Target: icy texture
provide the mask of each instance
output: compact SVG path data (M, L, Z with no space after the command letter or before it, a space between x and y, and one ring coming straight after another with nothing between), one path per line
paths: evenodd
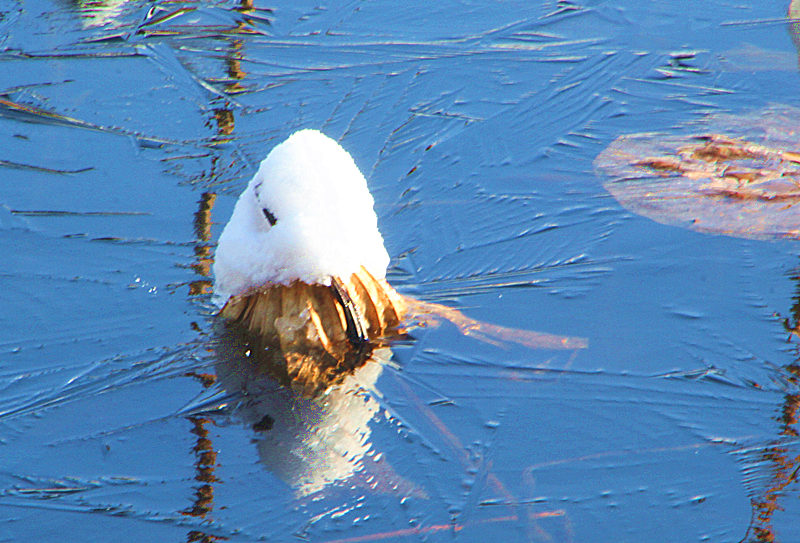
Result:
M295 133L271 151L238 200L231 218L220 237L214 266L216 303L221 306L229 297L269 283L289 284L296 279L312 284L329 284L331 276L348 276L364 265L375 277L384 278L389 261L373 208L373 201L364 178L351 157L338 143L316 130L303 130Z
M0 239L2 296L0 363L0 541L91 541L108 532L119 542L224 540L228 543L285 540L585 542L800 540L800 486L793 477L800 455L796 337L800 293L797 240L760 241L704 234L653 222L620 207L593 170L593 159L622 133L696 133L706 116L727 112L741 119L770 102L797 106L799 22L779 22L789 2L564 1L436 3L360 2L335 4L249 2L126 1L116 22L84 29L85 18L109 2L0 2ZM449 305L494 325L589 337L591 347L574 353L478 343L452 326L418 328L409 342L399 342L376 380L359 378L363 408L334 397L289 411L295 396L256 368L215 354L219 320L206 313L211 251L245 186L270 149L300 128L317 127L349 149L368 181L392 265L388 279L404 294ZM353 456L336 462L330 456L346 448Z

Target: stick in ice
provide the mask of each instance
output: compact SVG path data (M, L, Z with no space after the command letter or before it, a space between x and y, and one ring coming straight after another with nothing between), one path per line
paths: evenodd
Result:
M374 204L365 179L348 153L336 142L315 129L296 132L271 151L234 206L234 211L219 240L214 263L215 287L214 299L223 316L265 339L265 344L278 346L287 357L292 353L302 356L327 356L342 361L347 352L368 350L370 344L401 335L414 325L434 325L445 319L455 324L464 334L493 343L514 342L535 348L574 349L587 347L586 339L505 328L472 320L456 309L400 295L385 279L389 258L377 225Z

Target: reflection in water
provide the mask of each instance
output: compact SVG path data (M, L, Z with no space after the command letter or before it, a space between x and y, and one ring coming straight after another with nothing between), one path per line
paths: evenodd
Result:
M784 397L784 401L778 419L780 430L778 440L764 448L759 457L766 465L771 466L768 486L761 496L752 499L753 518L744 541L756 541L762 543L770 543L778 540L772 525L772 519L775 512L782 510L779 501L785 497L790 485L797 483L800 470L800 454L796 454L797 448L793 446L800 435L797 428L800 403L800 358L797 363L784 366L784 377L788 390ZM789 340L796 336L800 338L800 275L796 275L791 278L797 282L796 292L792 309L792 319L786 319L784 323L786 330L790 333Z
M190 295L210 294L212 285L211 276L211 267L213 260L211 238L211 213L217 194L210 192L204 192L199 201L199 207L195 214L194 221L194 228L196 239L194 248L195 256L195 262L191 267L201 278L190 282Z
M226 94L231 95L247 91L247 88L240 83L244 79L247 74L241 67L243 41L239 39L231 40L228 52L225 57L226 70L228 78L224 86ZM244 32L246 23L240 20L238 27ZM231 131L225 134L232 134L232 124ZM247 11L243 9L239 10L243 12Z
M135 26L134 34L149 37L162 37L183 36L198 32L215 32L228 35L260 34L254 27L258 24L270 25L269 16L273 11L268 8L256 8L251 0L241 0L238 7L229 8L228 17L206 17L207 13L203 13L206 3L188 0L181 2L173 10L170 2L155 3L138 0L71 0L81 17L81 22L84 29L90 29L103 27L120 28L127 4L131 4L129 11L151 4L143 20ZM220 8L217 15L223 12Z
M362 359L332 371L300 371L304 375L316 375L316 382L293 381L282 358L273 359L272 353L261 340L228 323L219 323L215 339L217 376L202 374L195 375L206 388L216 383L231 394L243 397L236 414L256 433L259 458L268 469L303 497L318 492L332 484L345 483L408 495L425 496L423 492L397 475L381 454L374 451L370 441L371 431L370 424L381 410L374 388L385 362L391 355L388 348L363 353ZM208 426L213 421L203 416L191 416L192 432L197 438L194 449L197 486L192 506L184 514L207 520L214 507L214 490L217 455L208 435ZM192 268L200 277L190 284L190 295L208 294L211 288L210 266L213 261L211 226L211 213L217 196L212 192L204 192L194 217L195 243L195 261ZM226 77L211 82L221 84L226 96L247 90L240 82L248 75L241 67L243 40L231 39L225 57ZM224 97L218 96L212 102L213 116L208 124L216 133L211 145L230 142L235 129L234 110ZM219 537L197 530L188 533L187 541L215 541ZM203 176L216 182L227 170L217 171L217 157L212 157L212 173ZM253 8L251 0L243 0L237 12L246 14ZM247 33L246 22L241 19L232 33ZM309 357L304 363L314 364Z
M777 540L772 525L772 517L775 511L781 509L777 502L789 485L797 482L800 469L800 455L794 456L790 447L778 444L766 448L762 454L763 459L772 465L772 474L771 485L761 498L752 500L754 518L751 524L752 535L758 542L772 542ZM800 403L800 358L797 363L784 367L786 381L791 390L785 395L779 419L780 425L779 435L784 439L797 439L799 434L796 427L798 422L798 409ZM798 52L798 61L800 65L800 0L791 0L787 15L791 21L788 27L791 39ZM793 277L798 285L792 308L793 323L787 319L785 325L790 334L790 341L793 335L800 337L800 274ZM751 535L749 529L746 538Z
M75 0L75 4L81 15L81 23L84 29L96 28L105 26L110 23L115 22L122 13L126 3L130 0Z
M375 386L389 353L386 348L351 372L340 373L334 382L320 388L318 395L310 396L295 388L280 386L285 377L267 368L253 356L237 359L228 348L219 359L220 384L230 390L239 390L246 397L239 414L260 438L257 449L262 461L303 495L316 492L328 485L349 481L377 490L390 489L397 493L424 496L423 492L394 473L381 454L371 447L371 425L381 410ZM192 485L192 504L181 512L189 517L210 522L215 508L215 485L220 482L214 472L218 469L217 453L209 433L214 419L201 415L186 416L193 439L194 478ZM190 295L209 293L209 268L212 254L210 216L216 197L212 191L202 193L194 219L196 239L193 269L200 277L190 285ZM105 26L122 12L125 0L77 1L87 26ZM243 41L231 39L229 54L225 57L228 79L223 86L226 95L244 91L240 82L246 75L241 66ZM217 124L215 142L230 141L235 129L235 113L222 96L212 100L213 121ZM187 536L187 541L212 541L224 538L193 529ZM459 325L465 333L481 333L474 323L459 317ZM214 384L216 376L205 374L192 374L206 389ZM215 182L224 177L228 166L223 165L209 176ZM251 1L243 0L239 13L253 8ZM145 23L153 26L168 19L165 15ZM430 531L450 530L453 526L443 525ZM502 517L491 521L504 522L518 518ZM155 13L163 13L165 9L154 6ZM459 451L467 450L462 444L456 444ZM243 34L244 21L239 23Z
M222 324L216 338L218 375L190 374L206 388L216 384L235 396L243 398L236 413L254 433L260 461L301 496L307 496L343 484L406 496L426 497L423 490L394 472L382 451L376 451L372 444L372 426L382 411L376 384L391 353L387 348L378 349L356 364L347 364L333 372L310 372L322 377L312 386L291 381L285 365L274 363L254 341L233 328ZM243 0L235 10L241 17L231 19L233 24L218 35L223 41L224 73L216 78L201 78L219 91L209 102L207 128L215 135L206 143L209 147L234 141L236 124L236 111L228 97L246 91L242 35L252 32L246 15L254 9L251 0ZM194 414L187 417L193 442L194 472L190 506L180 512L202 522L201 528L212 521L215 508L215 486L221 482L215 472L223 455L214 448L209 431L215 423L212 416ZM194 217L194 260L191 266L198 277L188 285L191 297L208 294L211 288L210 271L213 255L211 215L217 195L209 188L228 179L232 166L211 152L211 170L193 181L206 188L199 200ZM479 324L453 309L417 302L423 313L436 313L456 324L463 333L489 342L514 341L539 348L585 348L584 340L508 330L496 326ZM188 3L172 12L155 5L134 32L143 39L197 32L201 25L168 27L194 10ZM121 12L122 2L79 2L78 7L93 26L105 25ZM186 541L211 541L225 539L200 528L189 531ZM492 518L484 522L519 522L523 515ZM454 448L460 457L467 448L456 440ZM430 531L454 529L449 525L430 527ZM489 483L499 488L503 485L491 474ZM509 493L504 492L510 503L517 501ZM451 435L439 420L441 432ZM423 404L418 408L433 416Z
M792 20L789 25L789 32L793 43L799 54L800 54L800 0L791 0L788 10L788 18Z
M285 364L276 363L268 349L264 349L259 339L235 325L221 322L216 339L217 364L216 369L220 385L231 395L244 397L237 414L260 436L257 443L260 460L273 473L303 496L317 492L334 483L348 482L376 489L390 488L396 492L420 494L414 487L395 474L381 455L372 450L370 424L380 411L375 385L391 352L384 347L365 357L349 371L332 375L327 372L310 372L330 382L318 382L316 388L290 381ZM315 363L307 357L304 362L310 364Z
M703 231L742 237L798 239L798 209L800 177L800 156L797 152L797 109L776 104L747 115L716 115L706 118L704 132L689 136L668 136L658 133L634 134L618 138L596 160L596 164L615 178L605 186L621 203L633 211L657 221ZM756 471L765 475L768 482L751 498L752 520L743 541L771 542L778 541L772 522L792 485L797 483L800 470L800 457L797 453L797 427L800 402L800 365L794 363L783 367L782 378L787 389L780 411L778 437L757 449L759 465ZM791 317L784 323L792 341L794 336L800 337L800 275L792 278L799 282ZM800 0L792 1L789 17L800 17ZM800 47L798 23L791 23L792 40Z
M197 437L193 451L196 457L195 468L195 480L200 484L195 490L195 496L192 507L182 513L205 520L212 511L214 504L214 483L219 482L214 473L217 464L217 452L214 448L209 436L207 426L214 423L208 418L199 416L191 416L187 418L192 424L191 432ZM194 250L195 261L191 268L201 277L189 283L190 296L209 294L212 288L211 269L213 262L213 248L211 228L211 214L216 198L216 193L208 191L203 193L198 203L199 207L194 216L194 230L196 238ZM235 128L235 117L230 105L223 98L216 96L213 101L219 104L212 109L216 135L211 143L215 144L229 142ZM239 92L242 88L238 81L247 76L240 66L242 44L242 40L232 40L229 52L225 57L228 80L225 86L226 93ZM227 539L198 530L192 530L187 533L187 543L198 542L206 543ZM212 386L217 380L216 375L204 374L191 374L200 381L204 388ZM239 12L246 13L252 8L252 0L242 0ZM222 172L216 172L218 157L213 155L211 179L216 179ZM245 21L239 21L237 28L244 30Z
M193 449L196 458L195 465L195 479L199 484L195 489L195 495L192 506L181 513L185 515L205 520L214 508L214 483L219 482L214 473L218 465L217 458L217 453L209 436L208 425L213 423L210 419L200 416L191 416L187 418L192 424L191 433L197 437ZM225 537L211 535L201 531L193 530L187 534L187 543L198 542L207 543L213 541L225 540ZM206 389L216 381L215 375L191 373L188 375L198 379Z

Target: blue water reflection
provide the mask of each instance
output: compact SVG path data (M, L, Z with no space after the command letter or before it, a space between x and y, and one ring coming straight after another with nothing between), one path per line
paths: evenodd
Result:
M0 1L0 244L3 248L0 379L0 532L19 542L73 539L240 541L302 537L316 541L445 540L554 541L800 541L797 471L797 247L793 240L758 241L705 234L656 223L627 211L606 192L592 160L620 134L679 130L715 113L743 114L776 103L798 106L796 33L783 3L546 1L493 4L466 2L265 5L257 1ZM507 327L589 338L589 349L562 351L480 343L449 326L421 330L321 403L309 403L263 375L219 361L209 296L212 248L239 192L271 146L303 127L319 128L342 143L367 177L392 262L389 280L404 294L457 307L473 318Z

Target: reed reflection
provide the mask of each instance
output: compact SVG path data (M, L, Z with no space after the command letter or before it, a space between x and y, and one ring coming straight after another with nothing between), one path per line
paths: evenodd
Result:
M196 437L193 451L195 458L195 480L197 484L191 506L181 513L205 521L213 521L211 515L214 509L214 486L222 481L214 474L219 465L218 452L214 446L208 428L214 425L213 419L205 416L190 416L191 432ZM193 227L195 235L194 253L195 260L191 267L198 277L189 283L189 296L208 295L212 290L211 267L213 263L212 220L211 216L216 199L216 192L205 191L198 202L198 208L194 215ZM209 146L230 142L236 126L234 112L227 100L220 95L212 99L212 116L205 125L215 131ZM224 89L227 94L240 92L244 89L239 82L247 75L241 68L243 41L238 39L228 40L229 47L225 56L226 78ZM216 184L227 175L228 170L220 165L219 155L211 155L211 171L203 175L199 181L206 181L208 185ZM203 530L192 530L187 533L187 543L199 542L206 543L228 539ZM198 380L205 389L217 384L217 376L209 373L193 373L189 375ZM236 11L246 14L253 10L252 0L242 0ZM247 33L247 23L241 19L230 32Z
M209 431L209 426L213 426L213 421L209 418L201 416L191 416L187 419L192 423L191 433L196 437L193 451L195 458L195 474L194 479L197 483L194 494L194 498L191 506L180 512L184 515L193 517L202 520L209 520L214 507L214 484L220 482L215 473L218 466L217 452L213 445ZM187 543L201 542L208 543L215 541L228 540L224 537L213 535L200 530L191 530L187 535ZM190 373L189 376L196 378L204 388L209 388L216 382L216 376L209 374Z
M783 403L776 418L778 424L778 437L773 443L763 448L759 456L770 468L770 476L767 484L761 495L751 498L753 518L743 541L752 541L760 543L771 543L780 540L772 523L775 512L784 510L780 503L787 498L788 491L797 485L800 468L800 457L796 443L800 433L798 429L798 409L800 409L800 349L798 349L796 362L782 367L786 390ZM800 337L800 274L795 274L790 278L797 283L791 309L791 317L784 320L784 327L789 334L787 341L792 342ZM800 0L792 0L788 9L789 33L800 55Z
M797 439L800 435L798 412L800 408L800 348L797 361L782 368L786 391L776 419L779 424L777 438L762 449L758 456L769 468L769 477L762 493L752 498L753 518L743 541L763 543L772 543L780 540L773 525L773 518L776 512L784 510L781 504L790 496L789 491L797 487L800 464L800 456L797 445ZM792 278L797 284L790 318L785 319L784 326L789 335L788 341L795 341L800 335L800 274L795 274Z

